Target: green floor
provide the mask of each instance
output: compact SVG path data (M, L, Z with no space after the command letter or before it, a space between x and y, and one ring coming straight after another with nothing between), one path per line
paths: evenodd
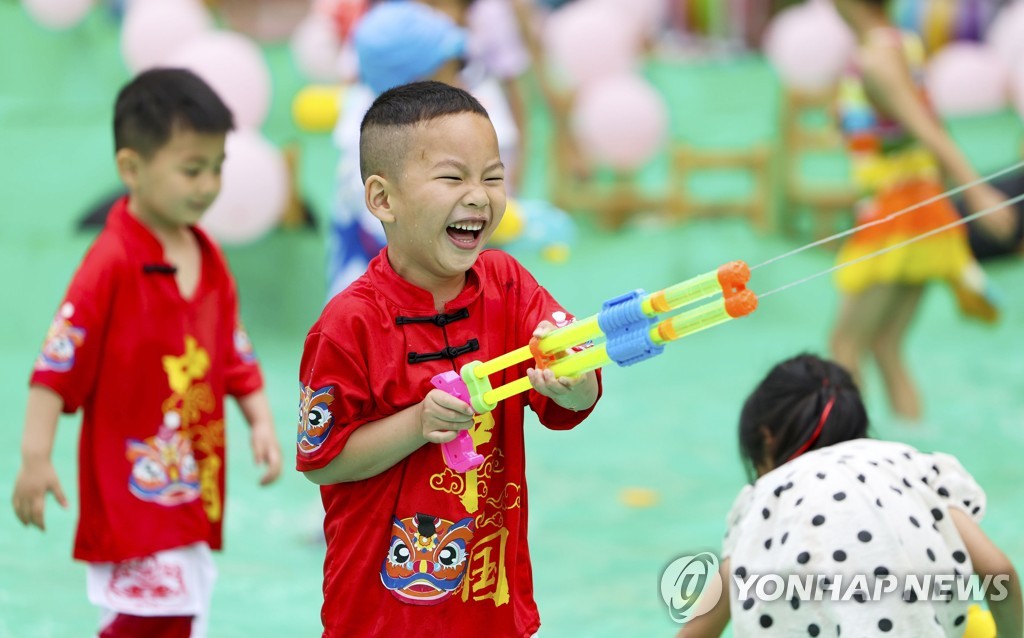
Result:
M657 593L660 570L681 553L718 548L725 514L744 480L734 442L740 401L772 363L803 350L824 351L837 297L827 277L767 299L754 316L687 339L656 359L628 369L605 370L606 396L591 419L573 433L551 433L533 424L528 430L531 538L543 638L670 636L675 630ZM108 128L113 94L127 76L119 60L115 27L99 13L71 33L52 35L33 26L15 2L0 3L0 289L6 301L0 331L0 496L0 638L84 637L95 629L96 615L84 596L84 568L69 559L76 514L47 508L48 532L21 529L7 503L18 464L27 375L61 293L91 237L74 233L74 220L117 187ZM869 374L866 387L876 434L955 453L988 492L989 510L983 528L1024 568L1020 485L1024 485L1020 452L1024 443L1024 266L1013 262L992 264L988 270L1005 297L1005 319L994 329L965 323L956 314L949 294L930 290L906 348L929 409L925 425L913 428L895 422L886 411L876 376ZM227 513L227 552L217 557L220 573L210 631L217 638L318 636L322 547L315 542L319 500L316 489L290 468L271 489L256 488L257 472L249 465L245 428L232 407L229 447L234 448ZM739 258L754 264L798 246L798 240L754 233L744 221L729 219L670 226L639 222L614 235L593 229L585 220L568 264L551 265L530 254L521 257L555 296L580 315L595 312L603 299L636 288L657 289ZM241 288L244 316L261 355L283 447L289 455L294 442L295 376L303 335L316 316L323 296L323 237L313 232L279 232L253 245L227 251ZM671 98L674 137L697 144L740 145L775 136L778 89L765 65L755 60L685 69L662 65L650 72ZM326 137L297 134L288 117L290 98L301 85L284 48L267 50L276 83L275 103L265 131L273 141L302 143L302 191L322 216L330 194L334 155ZM957 123L955 131L981 169L993 169L1016 161L1022 130L1015 116L1007 115ZM763 292L830 266L832 255L815 249L757 272L751 285ZM74 494L78 420L63 420L54 455L65 489ZM651 508L627 507L621 495L626 488L652 489L659 499ZM535 148L525 191L543 193L541 149ZM701 182L710 194L735 188L728 178ZM657 163L643 177L654 189L664 175ZM813 167L826 180L839 169L827 163Z

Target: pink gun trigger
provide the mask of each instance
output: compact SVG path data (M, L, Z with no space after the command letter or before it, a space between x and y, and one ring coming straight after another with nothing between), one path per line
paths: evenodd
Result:
M476 453L470 432L462 429L453 441L441 444L443 456L447 465L457 472L463 473L478 468L483 464L485 457ZM431 380L433 386L471 405L468 388L458 372L452 371L447 371L434 376Z

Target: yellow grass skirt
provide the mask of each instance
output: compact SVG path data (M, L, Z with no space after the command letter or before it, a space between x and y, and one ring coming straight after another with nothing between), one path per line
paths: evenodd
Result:
M924 284L932 280L941 280L952 286L962 313L987 321L995 321L998 315L983 273L970 251L965 227L957 226L911 244L865 260L837 271L836 284L842 292L853 295L877 284ZM837 263L846 263L908 240L961 219L948 199L943 198L891 220L859 231L851 236L840 250ZM939 183L919 178L886 189L864 203L856 218L858 226L882 219L891 214L943 193Z

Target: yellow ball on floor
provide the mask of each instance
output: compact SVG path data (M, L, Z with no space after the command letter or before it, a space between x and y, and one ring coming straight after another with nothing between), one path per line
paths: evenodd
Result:
M620 493L620 499L626 506L636 508L646 508L654 506L658 502L659 498L657 492L648 488L624 488Z

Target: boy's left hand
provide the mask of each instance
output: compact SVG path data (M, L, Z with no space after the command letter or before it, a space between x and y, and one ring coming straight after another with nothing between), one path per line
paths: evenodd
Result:
M529 368L526 373L534 389L539 393L552 399L560 406L573 410L583 410L589 408L596 401L597 393L596 374L591 371L576 377L558 377L549 369L539 369ZM533 336L539 338L555 329L555 325L548 321L542 321L534 331Z
M252 424L251 430L251 441L254 463L266 466L266 470L260 480L260 485L268 485L279 477L282 467L282 457L279 443L272 422L260 422Z

